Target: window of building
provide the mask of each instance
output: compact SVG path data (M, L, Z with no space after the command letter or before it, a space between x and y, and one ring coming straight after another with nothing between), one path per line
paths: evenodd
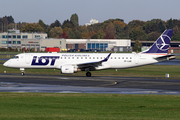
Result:
M2 38L7 38L7 35L2 35Z
M95 43L92 43L92 49L95 49Z
M16 44L16 41L12 41L12 44Z
M88 45L88 49L91 49L91 43L88 43L87 47Z
M17 41L17 44L21 44L21 41Z
M61 46L61 42L60 40L60 44Z
M87 49L95 49L103 51L106 51L107 46L108 48L108 43L87 43Z
M21 35L17 35L17 39L21 39Z
M76 50L77 49L79 48L79 45L77 44L74 45Z
M11 35L8 35L8 38L11 38Z
M7 44L11 44L11 41L7 41Z
M96 43L96 49L97 49L101 48L99 47L99 43Z
M27 39L29 37L27 35L23 35L22 37L23 39Z
M15 39L16 39L16 35L12 35L12 38Z
M7 44L7 41L1 41L1 44Z
M40 38L40 35L35 35L35 38Z

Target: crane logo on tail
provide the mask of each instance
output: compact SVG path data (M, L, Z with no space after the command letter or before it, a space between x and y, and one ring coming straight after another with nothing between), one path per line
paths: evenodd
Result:
M160 36L160 37L156 43L157 48L162 51L165 51L169 49L169 46L171 39L168 35L164 35Z

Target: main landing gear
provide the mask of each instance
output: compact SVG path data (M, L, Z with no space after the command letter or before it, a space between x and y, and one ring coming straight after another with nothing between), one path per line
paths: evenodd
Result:
M89 72L87 72L86 75L87 77L91 77L91 73Z
M25 74L25 69L24 68L20 68L21 74L23 77Z

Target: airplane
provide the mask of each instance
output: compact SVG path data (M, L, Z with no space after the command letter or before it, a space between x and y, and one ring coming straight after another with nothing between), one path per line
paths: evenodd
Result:
M23 53L15 55L15 56L4 63L3 66L13 68L20 68L21 74L25 76L25 69L28 68L34 69L38 68L45 69L49 68L52 69L60 69L62 74L70 74L75 73L81 71L86 71L86 75L87 77L91 77L91 71L109 69L119 69L136 67L151 64L168 60L175 59L175 56L173 55L168 54L168 50L170 45L171 38L173 31L173 29L166 29L161 35L148 50L138 53L132 52L134 53Z

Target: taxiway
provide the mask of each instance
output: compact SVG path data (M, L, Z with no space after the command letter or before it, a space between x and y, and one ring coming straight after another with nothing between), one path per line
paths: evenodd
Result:
M130 77L107 77L95 76L91 77L77 76L52 76L46 75L48 76L40 75L28 75L22 76L19 74L7 74L1 73L0 76L0 91L13 92L45 92L66 93L110 93L131 94L180 94L180 80L177 79L179 78L156 78L152 77L152 78Z

